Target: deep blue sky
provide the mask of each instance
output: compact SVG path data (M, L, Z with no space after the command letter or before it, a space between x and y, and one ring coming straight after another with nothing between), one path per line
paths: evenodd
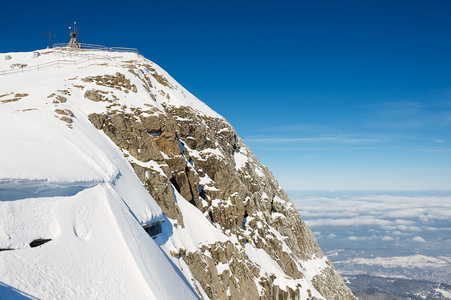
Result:
M51 42L69 42L69 25L76 21L80 28L79 41L87 43L138 48L143 55L160 65L191 92L229 120L260 160L272 170L285 189L451 189L451 0L421 1L417 0L319 1L107 1L94 3L90 1L45 1L2 1L0 9L0 52L29 51L46 47L48 39L42 34L50 29L58 36Z

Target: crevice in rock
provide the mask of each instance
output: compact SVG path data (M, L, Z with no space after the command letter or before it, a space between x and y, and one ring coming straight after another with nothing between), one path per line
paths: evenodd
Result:
M179 146L180 147L181 155L183 155L186 149L184 144L177 135L176 135Z
M189 191L191 196L191 200L189 202L195 206L196 206L196 203L194 195L192 188L192 183L190 181L189 170L188 166L185 166L185 173L188 183Z
M242 228L243 229L245 229L245 224L246 226L248 214L246 210L245 213L243 217Z
M206 200L206 193L204 189L201 185L198 186L199 196L204 200Z
M214 218L212 212L213 211L209 211L209 216L211 223L214 223Z
M271 214L277 212L276 208L275 210L273 203L274 205L274 199L272 199L271 202L271 207L270 212Z
M178 193L180 193L181 189L180 191L180 187L179 185L174 177L173 176L170 180L171 184L175 187Z

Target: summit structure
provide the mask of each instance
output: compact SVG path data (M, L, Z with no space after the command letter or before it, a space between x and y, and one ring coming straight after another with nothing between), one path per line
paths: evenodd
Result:
M10 60L0 60L0 70L10 69L11 64L26 65L21 71L0 76L0 263L0 280L3 292L47 299L75 298L84 299L308 299L346 300L355 298L318 245L314 236L270 171L260 163L229 122L185 89L158 65L134 52L76 51L69 60L60 61L64 50L41 50L42 55L33 58L33 53L8 53ZM73 31L75 44L78 31ZM45 64L46 68L32 67Z
M77 41L77 38L79 34L79 29L75 22L74 21L74 25L70 27L69 26L70 32L70 34L71 38L67 46L67 47L74 48L81 48L81 44Z

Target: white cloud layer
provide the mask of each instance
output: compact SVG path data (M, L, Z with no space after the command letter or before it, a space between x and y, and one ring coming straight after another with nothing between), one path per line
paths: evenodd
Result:
M315 231L320 243L327 240L327 245L332 248L335 242L343 247L352 243L368 244L367 247L385 245L394 245L408 249L415 247L439 247L451 244L451 191L437 192L368 192L288 191L290 197L306 223Z
M425 243L426 241L426 240L419 236L415 236L412 240L416 242L418 242Z

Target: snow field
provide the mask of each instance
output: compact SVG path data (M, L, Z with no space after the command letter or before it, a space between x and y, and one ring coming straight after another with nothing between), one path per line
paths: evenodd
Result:
M87 118L89 113L105 111L105 103L94 102L83 98L84 90L90 87L80 78L124 71L113 61L107 65L94 65L84 64L4 76L0 78L0 185L0 249L13 249L0 252L0 269L8 271L0 273L0 282L37 298L54 299L68 298L94 299L197 299L196 294L177 269L144 230L140 226L162 219L162 211L145 189L118 147L101 132L95 129ZM61 58L54 53L32 58L31 53L11 54L13 61L1 61L0 69L15 61L27 64L40 64ZM140 105L148 100L141 97L122 97L128 105ZM61 120L57 111L71 111L71 124ZM31 248L30 243L37 239L52 239L41 246ZM66 101L58 103L53 101L52 93L64 95ZM130 54L122 54L121 59L138 58ZM76 84L85 86L83 90L76 88Z

